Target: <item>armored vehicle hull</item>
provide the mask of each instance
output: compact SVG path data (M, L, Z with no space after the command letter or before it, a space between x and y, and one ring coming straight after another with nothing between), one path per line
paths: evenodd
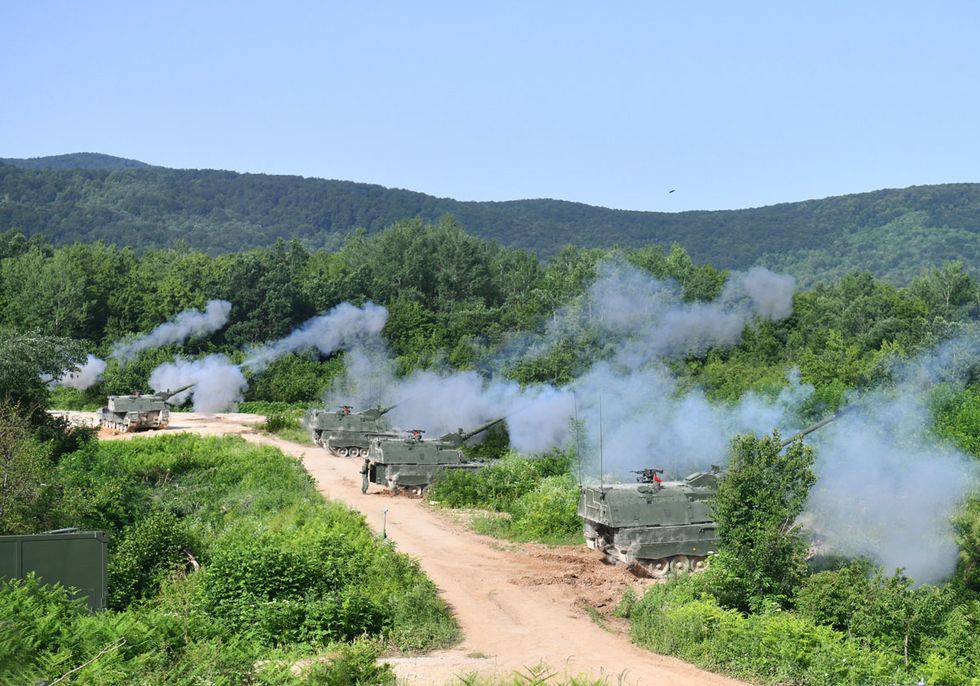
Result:
M683 481L582 487L577 514L583 518L583 531L588 547L601 551L608 561L627 565L636 572L653 577L662 577L671 572L699 571L708 565L708 555L716 551L719 542L715 525L708 510L708 502L717 487L717 472L693 474Z
M421 493L441 474L448 470L460 470L475 471L487 466L488 462L475 460L466 456L460 447L465 441L499 423L504 420L500 419L466 433L461 431L444 436L437 440L422 440L421 431L413 431L405 439L376 438L372 441L368 455L362 467L362 491L366 493L371 483L383 486L396 493L402 490L411 490Z
M164 403L163 408L140 411L129 411L121 412L111 410L111 397L109 406L101 408L98 415L100 426L121 433L133 433L133 432L166 428L169 423L169 410Z
M118 396L109 396L106 406L100 409L98 416L100 427L123 433L167 428L170 416L168 401L175 395L191 388L193 383L175 390L146 395L137 394Z
M326 449L333 455L345 457L358 457L367 458L372 438L398 438L399 434L391 432L391 427L383 416L394 407L373 409L357 413L351 412L349 407L343 407L336 411L321 409L312 409L307 411L303 421L304 427L310 431L310 438L313 443Z

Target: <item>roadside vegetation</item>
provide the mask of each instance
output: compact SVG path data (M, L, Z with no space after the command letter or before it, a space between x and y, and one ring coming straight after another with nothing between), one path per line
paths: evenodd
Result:
M3 448L25 462L30 456L36 481L24 480L19 510L4 509L0 524L3 534L70 526L111 532L108 587L110 611L92 615L73 602L64 588L43 586L33 579L0 583L0 683L29 683L54 679L74 669L71 684L192 683L334 684L391 682L391 671L374 663L379 651L423 651L453 643L458 631L448 611L416 563L375 538L359 516L343 506L323 500L298 462L275 449L249 445L240 439L174 435L115 442L84 441L74 450L53 456L14 412L4 414ZM305 670L290 671L300 660L319 657Z
M571 452L556 452L531 458L510 452L480 471L447 471L429 490L428 499L446 507L486 510L496 514L474 516L472 523L476 532L517 541L534 541L553 544L570 544L583 542L582 524L576 513L579 486L572 473L574 456Z

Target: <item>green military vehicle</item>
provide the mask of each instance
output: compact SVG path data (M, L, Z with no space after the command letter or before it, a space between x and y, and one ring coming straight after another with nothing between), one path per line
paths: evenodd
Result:
M582 486L577 513L583 520L584 537L589 548L601 551L608 562L628 565L635 573L659 579L671 572L699 571L707 567L709 555L717 550L719 539L709 507L723 473L719 467L714 466L707 472L696 472L679 481L664 481L660 477L664 470L650 468L637 471L637 483L628 484L620 483ZM781 444L783 448L839 417L842 411L803 430Z
M167 391L150 394L135 393L131 395L109 396L106 407L99 409L98 417L100 426L117 432L128 433L139 431L165 428L169 422L169 403L170 398L193 387L196 384L190 384L171 391Z
M422 430L412 430L403 438L376 438L372 440L369 453L362 467L362 492L367 492L370 483L381 485L396 493L402 489L409 489L420 493L431 484L438 474L447 469L477 470L486 466L489 462L468 458L461 449L463 442L503 422L505 418L499 418L468 432L462 430L444 435L436 440L424 440Z
M304 417L303 426L310 431L311 442L328 450L332 455L367 458L372 438L380 437L397 438L399 434L393 432L391 426L384 416L396 406L370 408L360 412L353 412L351 406L341 405L337 411L319 408L308 410Z

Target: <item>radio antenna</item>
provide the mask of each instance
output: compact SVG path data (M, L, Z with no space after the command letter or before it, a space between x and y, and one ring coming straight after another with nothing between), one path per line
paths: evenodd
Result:
M577 473L580 490L582 487L583 468L582 433L581 425L579 421L577 395L573 392L574 414L574 430L576 450Z
M600 492L604 491L604 477L603 454L603 421L602 400L602 396L600 392L599 399L599 459L600 481Z

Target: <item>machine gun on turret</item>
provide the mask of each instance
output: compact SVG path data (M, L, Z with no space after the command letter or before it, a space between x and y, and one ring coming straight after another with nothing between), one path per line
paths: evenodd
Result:
M634 470L630 472L637 475L636 481L639 483L652 484L661 484L664 482L659 476L664 474L664 470L656 468L645 468L638 470Z

